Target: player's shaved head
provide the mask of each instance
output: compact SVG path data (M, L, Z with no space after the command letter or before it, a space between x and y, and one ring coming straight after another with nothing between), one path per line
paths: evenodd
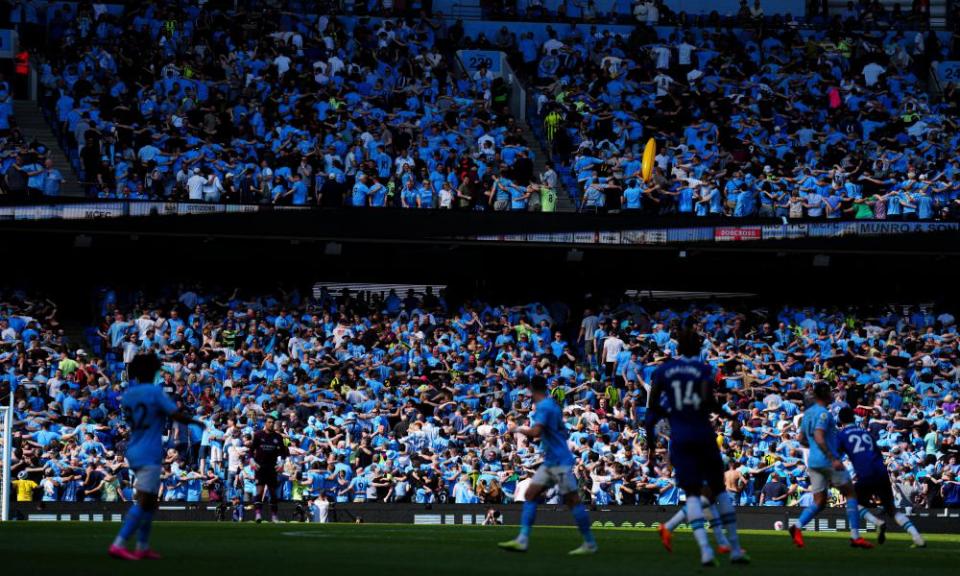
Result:
M677 337L677 348L678 352L681 356L692 357L699 357L703 344L702 336L698 333L694 327L689 326L681 329Z
M833 392L831 386L825 382L818 382L813 389L813 395L818 401L829 402L833 400Z
M541 375L537 375L531 378L529 386L530 390L535 394L539 394L546 395L547 391L547 382L545 378Z
M848 407L844 407L839 411L838 416L838 422L845 424L852 424L855 420L855 414L853 410Z
M128 374L131 380L146 384L153 383L156 374L161 368L161 363L158 357L152 353L137 354L131 362L128 369Z

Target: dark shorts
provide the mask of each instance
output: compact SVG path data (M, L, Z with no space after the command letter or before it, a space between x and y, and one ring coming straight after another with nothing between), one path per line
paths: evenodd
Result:
M255 476L257 486L267 486L272 490L276 489L278 482L278 475L276 469L272 466L261 466L256 472Z
M714 438L696 441L670 442L670 459L675 471L678 486L685 491L699 490L706 486L710 487L714 494L718 494L724 490L724 468L722 459Z
M895 508L895 501L889 477L883 478L872 478L861 481L857 481L854 486L857 498L859 504L866 507L870 507L874 498L878 499L882 508L889 510Z

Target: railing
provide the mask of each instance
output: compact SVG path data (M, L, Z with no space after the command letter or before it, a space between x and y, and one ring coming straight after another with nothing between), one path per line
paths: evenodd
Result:
M510 88L509 106L512 114L519 121L526 121L527 93L519 78L509 63L506 54L501 51L493 50L458 50L456 60L459 68L468 77L482 66L496 77L501 77Z
M2 435L3 443L2 458L0 458L0 466L2 466L2 486L0 486L0 497L2 501L0 505L0 521L7 522L10 518L10 509L12 497L11 457L12 449L12 432L14 412L14 395L12 389L8 395L8 404L2 404L0 411L2 415Z

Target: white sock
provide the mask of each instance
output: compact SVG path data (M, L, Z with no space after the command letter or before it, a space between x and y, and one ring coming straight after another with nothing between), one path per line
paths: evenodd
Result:
M731 496L726 491L720 493L717 497L715 508L720 522L726 531L726 535L727 544L731 549L731 558L739 558L743 556L743 551L740 545L736 522L735 509L733 505Z
M526 546L528 543L528 536L524 534L521 534L517 536L516 541L522 545Z
M122 537L118 536L117 536L113 542L113 546L118 547L123 547L125 546L125 542Z
M712 505L704 509L704 515L709 520L711 529L718 546L730 547L730 543L723 531L723 525L721 521L721 516L716 505Z
M922 546L926 543L918 530L905 514L901 512L897 512L894 517L896 523L909 533L915 544Z
M688 497L686 501L686 509L688 520L693 529L694 536L701 550L701 561L704 563L711 561L714 556L713 550L709 543L708 537L704 526L704 522L702 506L699 497Z
M886 523L871 512L866 508L861 506L860 511L861 518L868 522L872 523L878 526Z
M682 507L677 513L666 522L662 525L669 531L672 532L681 524L686 521L686 515L685 511Z

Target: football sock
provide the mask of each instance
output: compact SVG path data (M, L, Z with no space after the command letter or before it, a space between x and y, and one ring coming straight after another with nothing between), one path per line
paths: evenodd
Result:
M151 531L154 512L152 511L144 511L142 514L138 533L137 550L145 550L149 548L149 539Z
M802 529L821 511L822 507L814 503L805 508L801 514L797 524L798 529Z
M720 521L726 532L726 537L735 556L742 554L737 531L735 510L730 496L728 492L723 492L718 495L715 507L719 515Z
M868 522L877 525L883 524L885 522L879 518L871 512L868 508L861 506L859 511L860 517L864 522Z
M524 501L522 509L520 534L518 538L519 541L526 543L533 525L535 521L537 505L536 502L530 501Z
M897 524L910 534L915 544L922 545L924 544L924 540L915 526L903 512L897 512L894 517Z
M573 514L577 527L587 544L595 545L595 541L591 531L589 515L582 503L577 503L572 509Z
M678 526L686 521L686 514L685 509L681 508L677 513L666 522L662 525L669 531L673 532L676 528Z
M858 501L854 498L848 498L846 505L847 509L847 517L851 538L855 540L860 537L859 530L859 522L860 518Z
M126 542L140 525L143 510L137 502L131 508L128 513L114 542L114 546L124 546Z
M699 497L687 497L685 506L689 523L693 529L693 533L701 552L701 561L706 562L712 560L713 556L713 551L709 543L707 534L705 528L705 522L703 516L702 506Z

